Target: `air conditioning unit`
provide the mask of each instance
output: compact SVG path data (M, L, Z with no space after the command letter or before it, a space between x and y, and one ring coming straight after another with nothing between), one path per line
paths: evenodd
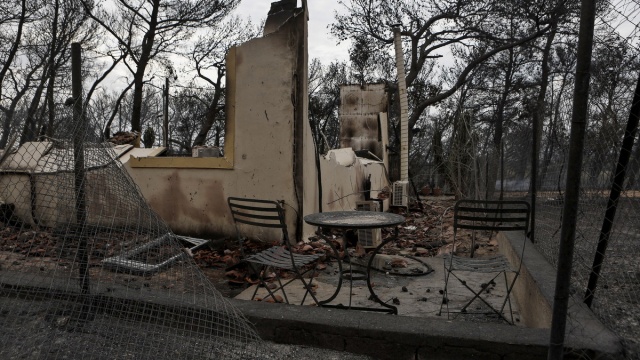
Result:
M381 242L382 238L381 233L381 229L362 229L358 231L358 241L360 245L364 248L374 248L378 246ZM378 201L356 201L356 211L372 211L376 212L380 211L380 205Z
M391 206L399 206L408 207L408 181L395 181L392 186L392 201Z

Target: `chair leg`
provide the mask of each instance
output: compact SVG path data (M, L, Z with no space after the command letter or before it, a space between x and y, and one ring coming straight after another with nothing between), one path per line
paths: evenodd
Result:
M252 270L257 273L259 282L255 289L251 298L251 300L254 300L260 286L264 287L269 294L264 299L271 297L274 302L278 302L276 296L279 289L282 292L284 301L288 304L289 303L284 287L288 283L282 284L280 277L277 272L273 272L276 274L276 279L278 283L278 287L273 290L269 288L269 285L265 279L265 275L269 272L268 271L269 266L262 265L259 267L263 268L259 271L256 270L252 263L249 264Z
M273 290L273 291L269 288L269 284L265 280L264 276L266 273L268 268L266 265L260 275L260 283L267 291L269 295L264 298L271 297L275 303L277 302L276 293L278 290L282 291L284 300L288 305L288 299L284 290L279 276L276 271L276 280L278 281L279 287ZM257 292L258 288L257 286L254 292L254 297Z
M302 305L306 299L307 294L311 295L315 303L319 306L319 302L315 296L312 291L312 285L313 279L315 272L315 268L306 271L301 273L297 271L293 271L297 274L293 278L283 283L281 278L276 271L276 279L278 283L278 287L273 290L269 288L269 284L265 281L264 276L266 273L266 266L264 271L260 273L259 277L260 285L265 287L268 293L268 294L265 298L271 297L277 303L276 292L281 291L283 295L283 299L285 303L290 304L288 297L284 288L289 284L297 280L301 280L306 291L303 297L301 304ZM306 273L313 270L311 280L307 283L303 278ZM252 297L252 301L254 299L258 289L257 286Z
M257 275L259 283L258 284L255 289L251 298L252 302L254 300L260 285L265 286L266 288L266 284L264 282L262 274L263 274L262 269L258 272L252 263L248 263L249 268L251 269L253 273ZM264 266L261 267L264 268Z
M497 315L508 323L510 322L508 320L502 313L504 307L504 303L499 312L496 308L495 308L485 299L481 296L484 289L480 291L476 292L471 288L465 282L459 278L451 271L451 275L452 275L461 282L461 284L467 288L471 292L474 294L474 297L463 306L461 313L465 313L468 306L474 301L478 299L484 303L488 307ZM500 274L499 272L491 281L495 280Z
M505 280L505 284L507 292L506 297L507 297L505 303L503 303L502 307L503 309L508 301L508 303L511 316L511 324L514 324L512 305L510 299L510 294L512 291L516 281L519 274L519 273L515 272L514 274L514 278L510 285L509 285L508 281L507 274L508 273L504 272Z
M308 285L307 283L304 279L303 276L305 273L300 274L299 277L300 279L303 283L306 290L305 294L300 305L304 305L304 302L306 298L307 294L309 294L315 302L316 306L320 306L319 302L313 293L312 286L313 279L315 274L315 268L314 266Z
M259 286L256 286L256 287L252 295L251 299L252 301L254 300L256 295L259 288ZM264 287L264 283L261 281L260 280L259 285L263 285Z
M309 285L306 284L302 278L302 276L300 276L300 279L303 284L303 288L305 289L305 292L301 301L300 305L304 305L304 303L308 294L310 293L310 287L312 282L312 278L311 281L310 280Z
M282 292L285 303L289 304L289 302L288 298L284 289L284 286L288 283L286 283L283 285L279 275L278 275L276 271L276 278L278 282L279 286L277 290L276 288L276 291L279 290Z
M477 292L467 285L466 282L459 278L454 274L452 275L455 277L460 281L462 285L466 287L468 290L474 294L474 297L463 306L462 311L466 311L466 309L471 303L477 299L479 299L482 301L493 310L497 312L486 300L481 297L482 293L485 289L486 288L484 288ZM493 282L500 274L499 272L496 276L489 281L489 283Z
M441 316L443 306L443 304L444 306L446 301L447 309L447 316L449 320L449 316L448 295L448 291L447 293L449 277L450 272L448 270L447 272L446 264L446 260L445 258L443 266L445 277L445 282L443 292L443 296L441 302L439 311L437 315Z
M349 261L349 299L348 308L351 308L352 303L353 283L353 269L351 261Z

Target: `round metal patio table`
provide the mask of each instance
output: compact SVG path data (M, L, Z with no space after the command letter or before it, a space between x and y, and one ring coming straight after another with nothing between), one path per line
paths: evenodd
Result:
M324 228L361 230L362 229L374 229L390 227L395 227L394 235L381 242L374 250L371 254L366 269L366 281L372 299L385 308L384 309L363 307L346 307L342 305L328 305L327 303L333 300L337 295L340 290L342 275L341 273L337 289L333 296L326 300L321 302L321 306L344 308L359 310L388 312L387 313L397 314L397 308L380 300L374 291L371 282L371 271L373 260L380 250L388 243L397 239L398 231L397 226L403 223L405 219L402 215L384 212L358 211L335 211L310 214L304 217L304 221L309 224Z

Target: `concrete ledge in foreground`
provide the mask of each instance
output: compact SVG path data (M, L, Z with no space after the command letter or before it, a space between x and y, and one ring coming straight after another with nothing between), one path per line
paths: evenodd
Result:
M555 278L555 272L549 263L529 244L526 248L522 277L522 286L515 291L523 291L528 302L516 297L520 307L529 309L529 327L512 326L505 324L480 323L439 319L396 316L376 313L235 300L230 300L256 327L263 339L281 343L305 345L367 355L381 359L492 359L513 360L546 359L549 336L550 312ZM570 316L575 326L568 326L566 343L567 351L565 358L621 358L622 348L619 338L600 323L590 310L574 301L570 307ZM502 233L499 240L508 257L519 256L522 240L512 233Z

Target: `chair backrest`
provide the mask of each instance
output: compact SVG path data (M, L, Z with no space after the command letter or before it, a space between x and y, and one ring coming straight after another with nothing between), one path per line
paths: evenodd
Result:
M277 228L282 229L284 244L289 247L289 242L287 228L285 220L284 210L279 202L271 200L252 199L233 197L228 197L228 204L234 221L238 232L238 224L245 224L259 227L270 228Z
M474 258L475 248L475 230L500 231L523 231L525 240L529 225L530 205L526 201L508 200L460 200L455 204L454 211L454 239L456 238L458 229L466 229L474 231L472 235L472 240L470 256Z
M529 203L525 201L507 200L460 200L455 204L454 211L454 233L459 229L498 231L522 231L526 233L529 227L530 207Z

